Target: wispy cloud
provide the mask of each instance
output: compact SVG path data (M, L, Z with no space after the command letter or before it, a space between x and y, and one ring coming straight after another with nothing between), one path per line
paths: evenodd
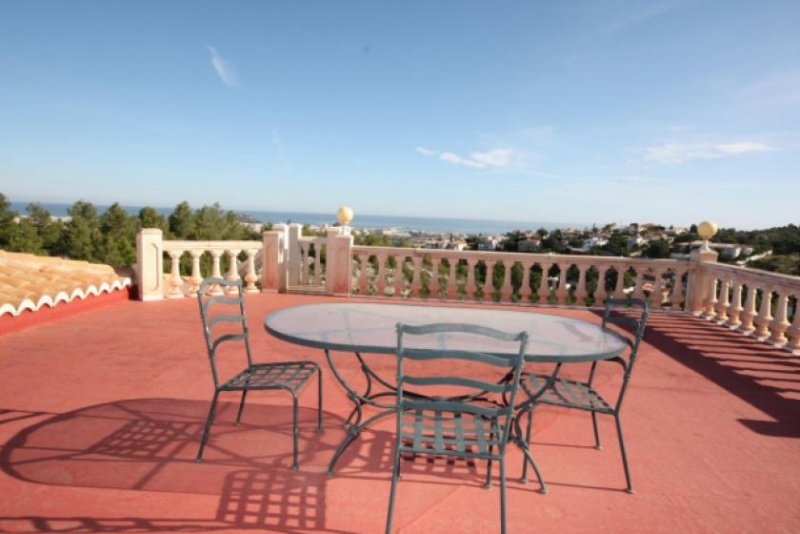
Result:
M416 147L416 151L421 154L427 156L438 156L439 152L434 150L429 149L421 146L417 146L419 147Z
M239 79L235 69L230 63L226 61L216 48L209 45L207 47L211 55L210 61L212 66L224 85L231 87L239 87Z
M695 160L720 158L750 153L769 152L777 149L765 143L756 141L738 141L740 142L714 143L677 143L669 142L645 148L644 160L664 164L677 164Z
M510 162L514 153L513 149L505 148L501 148L490 150L486 152L474 152L465 157L449 151L442 152L419 146L415 150L422 155L429 157L435 157L448 163L481 169L488 168L498 168L507 166Z
M660 2L653 2L649 4L645 3L638 4L639 9L632 9L623 16L609 24L605 31L612 33L622 31L646 22L683 7L692 2L680 1L664 1ZM634 3L634 7L638 6Z

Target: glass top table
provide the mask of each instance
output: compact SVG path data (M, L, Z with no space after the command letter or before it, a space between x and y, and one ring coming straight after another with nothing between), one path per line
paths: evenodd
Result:
M271 314L265 321L265 329L275 337L296 344L333 351L387 354L395 354L397 341L396 324L401 323L414 325L434 323L465 323L478 324L509 332L528 331L529 337L525 360L544 362L579 362L606 359L618 355L627 345L621 336L596 324L581 320L533 312L477 308L364 303L324 303L287 308ZM490 347L475 347L473 339L458 339L441 335L436 340L437 348L463 348L492 351Z
M461 323L478 324L508 332L528 331L529 337L526 353L526 361L560 363L595 361L612 358L620 354L628 345L622 336L597 324L576 319L534 312L451 306L431 306L367 303L323 303L286 308L270 314L264 321L266 331L278 339L292 343L324 350L333 377L343 386L354 406L345 422L347 433L329 463L328 474L332 474L334 466L343 452L363 429L376 420L396 413L396 404L391 402L396 393L395 386L372 369L361 354L395 354L397 342L396 324L401 323L413 325L436 323ZM495 347L479 344L474 336L447 334L422 337L417 348L456 349L499 353ZM365 391L358 392L338 369L332 351L354 353L365 379ZM364 419L363 408L368 405L380 409L379 413ZM384 386L380 391L373 391L373 384Z

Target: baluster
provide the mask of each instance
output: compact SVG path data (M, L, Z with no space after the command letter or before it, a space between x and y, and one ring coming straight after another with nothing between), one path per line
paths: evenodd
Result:
M788 342L784 347L796 354L800 351L800 294L795 293L795 299L794 316L792 324L786 333L788 338Z
M446 288L447 288L446 294L448 299L458 299L458 292L457 267L459 262L458 258L453 257L448 258L449 269Z
M432 269L431 280L429 286L429 297L440 299L441 298L440 291L441 287L440 280L440 275L439 271L441 262L441 258L431 258L431 263Z
M190 296L196 296L198 290L203 278L202 277L200 266L200 259L203 251L197 250L192 250L190 253L192 260L192 271L190 280L191 284L190 289Z
M769 328L771 323L774 318L771 311L772 297L773 288L768 286L763 289L761 307L758 316L755 320L757 327L754 333L756 337L760 340L766 339L769 335Z
M556 290L556 303L560 305L565 305L567 302L568 293L567 282L567 273L568 267L563 264L559 264L560 273L559 274L558 287Z
M714 318L716 306L718 302L718 289L719 281L715 274L708 274L709 282L708 293L705 300L703 317L710 320Z
M645 300L646 296L644 292L644 274L645 268L641 265L636 267L636 275L634 278L634 282L633 291L631 292L631 296L637 298Z
M576 300L575 304L579 306L586 306L586 299L588 295L586 287L586 279L590 266L587 266L576 264L578 271L578 280L575 295Z
M609 296L609 293L606 288L606 278L609 267L607 266L601 266L598 270L597 288L594 294L594 306L600 306L604 305L605 301Z
M228 271L225 276L226 280L232 281L239 280L240 277L238 271L237 264L238 262L237 257L240 251L238 250L226 250L229 260L229 266ZM231 294L235 294L238 290L234 287L227 287L227 293Z
M743 311L741 316L742 320L740 326L740 330L748 334L752 333L754 330L754 320L757 316L756 305L758 286L755 283L749 284Z
M222 254L222 250L211 250L210 252L212 256L212 272L211 276L217 278L222 278L221 271L220 259ZM209 293L212 295L219 295L223 294L223 292L219 285L216 284L210 287Z
M403 268L406 263L406 258L394 256L394 277L393 284L395 297L406 297L406 277Z
M743 284L740 279L733 279L733 296L727 311L728 319L727 326L733 329L735 329L739 327L741 323L740 317L743 310L742 303L742 296Z
M727 311L730 305L729 293L730 287L730 278L728 274L720 280L720 290L718 302L716 306L716 319L719 324L724 324L729 318Z
M368 254L356 255L359 266L359 271L357 285L358 292L363 295L368 295L370 291L368 275L368 271L370 267L369 258Z
M530 285L530 275L533 264L529 263L522 263L523 270L523 274L520 288L519 297L519 302L523 304L530 304L532 292Z
M662 291L664 286L663 282L664 270L662 269L655 269L654 278L653 289L650 296L649 302L652 309L659 309L662 307L664 300L664 296Z
M624 298L625 294L624 289L624 283L625 275L628 269L628 266L624 266L622 267L617 267L617 279L613 294L613 297L617 299Z
M232 249L226 251L229 259L229 266L228 271L225 277L226 280L233 281L240 279L237 266L238 261L237 257L240 252L241 251Z
M475 275L476 261L472 259L467 259L467 279L465 287L466 299L471 300L475 300L475 295L477 291L476 279Z
M683 290L683 277L686 272L686 269L676 269L672 272L674 273L674 278L670 295L670 301L672 309L679 309L682 307L684 299Z
M511 272L514 266L515 262L506 261L502 263L504 270L504 274L503 281L501 285L500 292L501 301L512 302L513 289L511 281Z
M778 288L778 299L775 318L770 324L772 332L770 339L772 343L778 346L783 346L788 340L785 334L790 325L787 319L788 298L789 296L788 291L784 288Z
M257 278L255 264L256 256L260 250L256 249L249 249L246 251L247 259L247 271L244 279L246 284L245 291L249 293L257 293L258 289L256 285Z
M412 259L413 268L411 273L412 277L409 286L408 297L421 298L422 280L422 266L423 258L419 256L414 256Z
M542 271L541 280L540 285L537 292L538 300L537 304L541 305L544 304L548 304L549 299L551 291L550 286L549 275L549 271L552 266L545 266L544 264L540 264Z
M386 254L378 254L377 259L378 263L376 273L376 294L381 297L385 297L386 295L385 288L386 290L386 281L385 277L386 273L385 264L387 258Z
M180 274L180 259L182 255L182 251L167 251L171 259L171 271L169 283L169 288L168 298L180 298L184 297L182 289L183 281Z

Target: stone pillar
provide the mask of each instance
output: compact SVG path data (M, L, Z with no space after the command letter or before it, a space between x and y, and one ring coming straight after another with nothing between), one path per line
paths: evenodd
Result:
M686 305L688 310L695 316L700 316L705 310L706 303L710 295L713 278L704 273L703 264L717 262L718 253L712 250L698 250L691 251L689 272L687 280L687 292Z
M288 244L287 226L282 224L275 224L272 230L263 233L262 241L263 245L262 250L262 268L261 272L262 292L285 292L287 285L286 248Z
M302 225L297 223L293 223L288 226L288 253L285 257L286 267L288 271L288 286L298 286L301 282L301 268L303 260L300 241L302 233Z
M326 245L326 293L336 296L350 296L351 289L353 236L340 232L340 228L330 228L327 230Z
M137 236L137 259L136 278L138 289L139 299L143 301L163 300L164 294L163 267L163 240L162 229L145 228L138 231Z

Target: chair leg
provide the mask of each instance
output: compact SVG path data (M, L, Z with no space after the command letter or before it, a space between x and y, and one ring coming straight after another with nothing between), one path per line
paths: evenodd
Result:
M532 420L532 413L534 406L530 406L527 411L527 418L526 439L525 437L527 447L530 447L531 436ZM523 467L521 479L521 482L526 483L527 481L527 470L528 462L523 458Z
M597 450L601 450L602 446L600 442L600 438L598 429L597 418L597 413L593 411L591 412L595 441L595 447Z
M491 457L487 460L487 471L486 478L484 486L485 489L490 489L492 485L491 480L492 469L493 465L493 461ZM488 452L490 456L493 454L493 445L489 445ZM490 433L490 441L494 441L494 433Z
M624 440L620 419L618 414L614 414L615 418L620 448L626 481L627 486L626 491L629 493L633 493L634 491L632 487L631 478L628 465Z
M533 469L538 481L540 485L540 492L545 495L548 491L537 465L531 453L527 448L523 448L523 452L525 457L524 460L525 464L530 463Z
M395 444L394 463L392 470L392 477L389 501L388 513L387 517L386 530L385 529L386 534L390 534L392 525L397 483L399 479L400 458L399 441Z
M322 432L322 423L323 401L323 386L322 382L323 380L322 375L322 371L319 367L317 368L318 380L318 432Z
M501 534L505 534L506 530L506 496L505 463L505 458L501 455L500 459L498 460L500 473L500 502L501 524Z
M298 435L299 431L298 426L298 399L296 394L292 391L293 409L292 429L293 439L293 457L292 470L299 470L298 451Z
M245 404L245 400L248 392L247 388L242 391L242 394L240 402L235 423L238 426L240 423L241 418Z
M213 422L215 415L215 411L218 398L219 394L219 391L215 391L210 407L200 445L196 460L198 462L202 461L203 452L210 432L210 428Z

